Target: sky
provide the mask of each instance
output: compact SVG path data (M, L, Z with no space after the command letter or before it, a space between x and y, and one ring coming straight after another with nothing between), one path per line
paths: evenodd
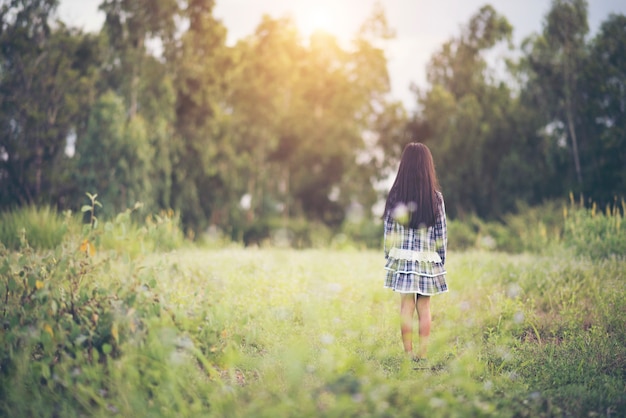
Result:
M490 4L501 14L505 16L514 28L513 39L515 46L519 46L522 40L533 33L541 31L544 17L551 5L552 0L323 0L217 0L213 15L222 21L228 31L228 44L234 44L238 40L252 34L265 13L274 18L289 16L293 18L305 37L317 28L330 32L347 45L360 26L371 13L376 3L382 4L390 27L395 31L395 39L388 41L386 46L392 98L403 102L408 110L414 109L415 97L409 86L414 84L421 88L426 87L426 66L431 57L445 41L458 35L462 28L483 5ZM59 17L69 25L79 27L87 31L98 31L105 17L98 9L101 0L60 0ZM612 13L626 14L626 0L588 0L588 13L591 35L596 33L601 23Z

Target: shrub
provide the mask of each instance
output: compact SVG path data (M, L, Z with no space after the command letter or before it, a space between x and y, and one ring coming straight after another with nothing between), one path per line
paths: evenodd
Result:
M243 233L243 241L246 246L256 245L263 246L289 247L298 249L327 247L331 243L332 233L329 227L318 222L311 221L301 218L261 218L246 227Z
M534 253L539 253L544 251L549 247L560 243L563 232L563 215L562 204L557 201L551 201L535 207L529 207L523 204L518 205L518 212L505 215L501 221L484 221L475 216L468 216L463 219L448 220L449 249L457 250L465 250L475 248L500 251L511 253L520 253L526 251Z
M471 248L475 248L478 237L478 229L475 223L473 225L468 222L461 221L461 220L456 219L447 221L448 237L448 249L461 251L466 250Z
M560 242L563 230L563 203L559 201L550 201L538 206L530 207L524 204L518 204L517 212L504 216L504 223L509 231L507 243L502 242L501 247L508 251L517 252L526 251L538 253L545 251L546 247Z
M111 228L92 229L88 224L83 234L71 233L53 250L36 250L24 244L19 251L11 251L0 245L0 324L0 416L91 416L100 414L130 416L129 410L137 411L137 403L150 399L156 410L166 405L174 410L171 415L194 415L178 409L184 386L192 376L192 370L198 375L198 363L208 370L209 363L202 353L196 350L193 340L187 338L182 349L179 343L185 330L156 292L161 277L157 268L138 265L125 259L113 261L108 252L90 251L92 243L117 242L116 252L125 247L113 236L130 225L130 234L150 235L149 229L140 233L124 214ZM199 391L208 392L205 382L198 382L193 386ZM179 356L174 364L172 352ZM168 381L167 385L161 385L161 379ZM148 417L156 411L146 411ZM187 386L183 393L191 393ZM193 405L198 409L207 405Z
M350 242L355 243L357 247L361 246L362 247L377 249L382 247L383 233L383 223L379 220L371 220L364 219L356 221L351 221L351 220L344 222L339 235L334 237L333 244ZM342 233L344 237L340 237Z

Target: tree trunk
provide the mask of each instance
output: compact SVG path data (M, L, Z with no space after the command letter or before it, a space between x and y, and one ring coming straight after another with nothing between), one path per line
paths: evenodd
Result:
M35 194L34 199L38 201L41 191L42 174L43 156L43 147L39 143L36 147L35 154Z
M572 105L572 92L576 91L575 74L575 63L569 61L572 59L573 49L568 41L564 46L565 55L563 59L564 90L565 96L565 110L568 129L572 142L572 149L577 180L579 185L582 185L582 176L579 157L578 144L574 123L574 119Z
M572 140L572 145L574 161L577 179L579 185L582 185L582 176L579 155L577 139L576 133L574 125L573 118L569 102L568 99L566 114L567 121L569 133Z

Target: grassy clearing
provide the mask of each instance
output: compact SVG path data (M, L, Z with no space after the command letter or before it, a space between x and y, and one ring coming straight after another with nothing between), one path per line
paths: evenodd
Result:
M72 233L53 249L35 249L22 242L18 251L0 248L0 410L0 416L191 416L411 416L446 417L626 416L626 260L615 256L589 258L577 253L577 248L550 247L547 253L514 255L487 251L450 252L448 262L450 292L433 298L433 328L430 350L431 362L442 367L435 371L414 371L403 356L399 333L399 296L382 287L383 259L381 251L329 250L244 249L236 246L220 249L181 248L168 232L169 222L160 222L153 229L127 228L128 222L120 217L99 235L90 235L99 250L90 256L80 251L84 238ZM179 248L167 253L155 252L157 248Z
M382 287L381 255L377 252L258 250L231 249L219 250L188 249L132 262L113 262L97 276L84 278L82 286L92 292L107 289L119 297L98 300L99 304L111 303L112 309L101 314L98 325L75 335L99 335L105 343L54 351L44 324L49 324L57 338L72 321L24 318L26 330L19 336L34 335L30 355L15 354L3 370L1 411L11 416L76 416L86 413L96 416L295 416L587 416L621 416L626 410L624 391L626 356L624 282L624 263L616 260L594 263L569 256L515 256L485 252L451 254L449 264L451 292L433 298L433 329L430 358L442 371L414 371L403 357L399 336L398 296ZM3 335L4 342L19 325L13 323ZM89 322L89 310L81 323Z
M210 346L227 385L209 395L214 411L237 416L373 415L378 416L514 416L610 414L625 410L624 385L625 348L623 327L625 309L623 263L615 261L595 265L583 260L473 252L450 256L449 277L452 291L433 300L432 361L446 366L441 372L415 372L404 360L399 342L398 296L381 287L380 253L336 253L325 251L230 251L208 252L185 252L170 259L186 271L188 288L172 305L182 316L190 317L199 312L212 316L222 327L218 344ZM199 296L193 299L182 297L194 292ZM605 287L596 285L603 279Z

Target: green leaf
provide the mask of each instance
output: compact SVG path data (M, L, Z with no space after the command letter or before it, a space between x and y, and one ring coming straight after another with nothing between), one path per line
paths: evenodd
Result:
M51 375L50 366L47 364L41 364L41 376L46 379L50 379Z
M112 346L110 344L106 343L104 345L103 343L102 350L105 355L106 355L110 354L112 351Z
M0 275L2 275L7 274L10 270L10 266L8 260L9 259L5 259L3 264L1 268L0 266Z
M89 337L83 334L81 334L75 339L74 344L77 345L82 345L88 338Z
M81 212L86 213L84 212L88 212L92 210L92 207L88 205L83 205L81 208Z
M31 274L28 275L28 287L31 288L35 288L37 279L35 275L31 273Z
M28 258L25 256L21 256L19 260L18 261L18 266L20 267L24 267L28 262Z

